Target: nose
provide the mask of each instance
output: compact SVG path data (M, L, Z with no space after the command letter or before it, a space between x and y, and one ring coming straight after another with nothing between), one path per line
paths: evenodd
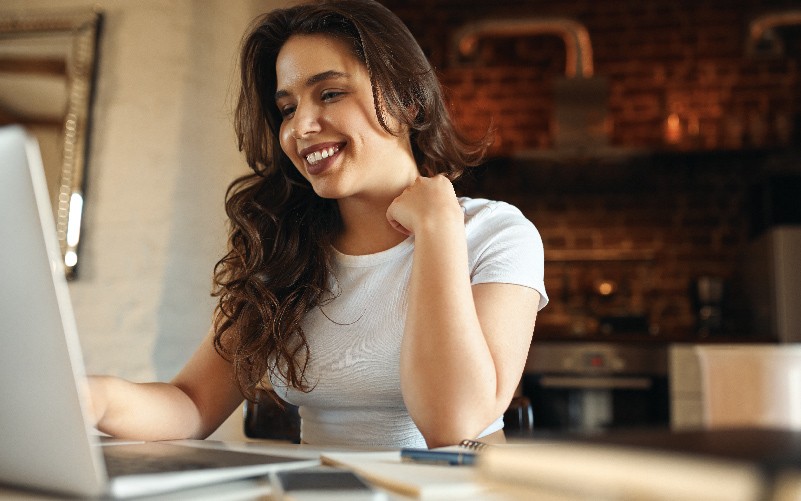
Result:
M295 110L292 122L292 134L296 139L300 139L309 135L320 131L320 119L317 107L309 105L304 106L298 105Z

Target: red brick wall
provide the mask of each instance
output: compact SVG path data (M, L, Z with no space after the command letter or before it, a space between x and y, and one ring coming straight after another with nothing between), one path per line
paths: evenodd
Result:
M383 0L406 22L435 66L452 101L454 118L468 131L479 136L492 122L497 134L490 161L460 186L464 194L504 199L515 204L538 226L546 247L546 280L552 303L540 316L541 335L598 338L593 321L600 315L644 314L655 328L649 339L692 339L696 337L691 285L698 276L709 274L728 279L727 333L748 336L747 312L737 300L736 274L739 257L752 234L755 204L750 192L775 170L801 172L801 156L793 146L801 142L801 27L780 30L785 55L775 58L745 56L747 27L753 17L772 10L801 9L798 0L626 1L574 0L551 1ZM648 155L622 161L599 160L551 162L510 160L520 151L552 147L553 82L565 73L565 48L559 38L546 36L509 39L481 39L478 56L467 61L454 58L451 34L465 23L487 17L564 16L578 20L588 28L594 52L595 74L607 79L611 145L648 150ZM679 142L667 142L664 132L669 114L678 114L682 134ZM604 299L591 291L601 279L613 280L618 286L617 294Z
M409 25L438 71L454 102L454 115L468 131L481 132L492 121L499 131L494 153L505 154L524 149L550 146L549 118L552 112L552 81L565 75L565 45L555 36L481 39L478 56L465 61L455 56L451 37L456 29L470 21L500 17L570 17L587 26L593 46L595 74L608 80L612 144L658 148L675 146L664 142L664 126L668 115L676 112L686 131L678 149L711 149L747 146L785 146L790 140L785 131L801 110L801 28L785 28L779 32L787 50L785 58L745 57L748 22L762 13L801 8L799 0L633 1L588 0L526 1L384 0ZM697 123L697 133L685 129L691 122Z

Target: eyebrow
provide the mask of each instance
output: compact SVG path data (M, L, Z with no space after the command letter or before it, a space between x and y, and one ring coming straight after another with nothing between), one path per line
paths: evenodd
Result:
M329 70L314 75L308 78L305 83L306 87L312 86L322 81L345 78L350 76L346 73L334 70ZM276 100L288 96L289 92L286 90L280 89L275 94L274 99Z

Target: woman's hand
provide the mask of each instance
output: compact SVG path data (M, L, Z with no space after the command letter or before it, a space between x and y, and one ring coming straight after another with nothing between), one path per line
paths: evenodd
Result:
M406 235L412 235L428 229L434 230L448 224L464 225L464 215L455 193L452 183L445 177L441 175L431 177L419 177L397 197L393 201L387 210L386 216L393 228Z

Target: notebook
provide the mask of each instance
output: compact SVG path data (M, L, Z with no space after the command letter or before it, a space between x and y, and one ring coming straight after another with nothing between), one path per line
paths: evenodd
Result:
M212 483L256 476L280 469L303 467L319 463L318 459L301 459L209 448L207 444L146 443L118 445L101 445L84 412L87 402L83 364L39 151L35 141L19 126L0 127L0 313L0 475L0 483L85 497L96 496L127 497L158 493ZM116 477L109 473L121 461L127 462L129 471Z
M557 434L535 438L509 447L488 447L480 453L477 469L481 480L489 485L540 492L547 491L570 493L581 499L639 499L673 501L687 500L754 501L801 499L801 431L764 428L734 428L730 429L672 431L663 429L620 430L590 435Z

